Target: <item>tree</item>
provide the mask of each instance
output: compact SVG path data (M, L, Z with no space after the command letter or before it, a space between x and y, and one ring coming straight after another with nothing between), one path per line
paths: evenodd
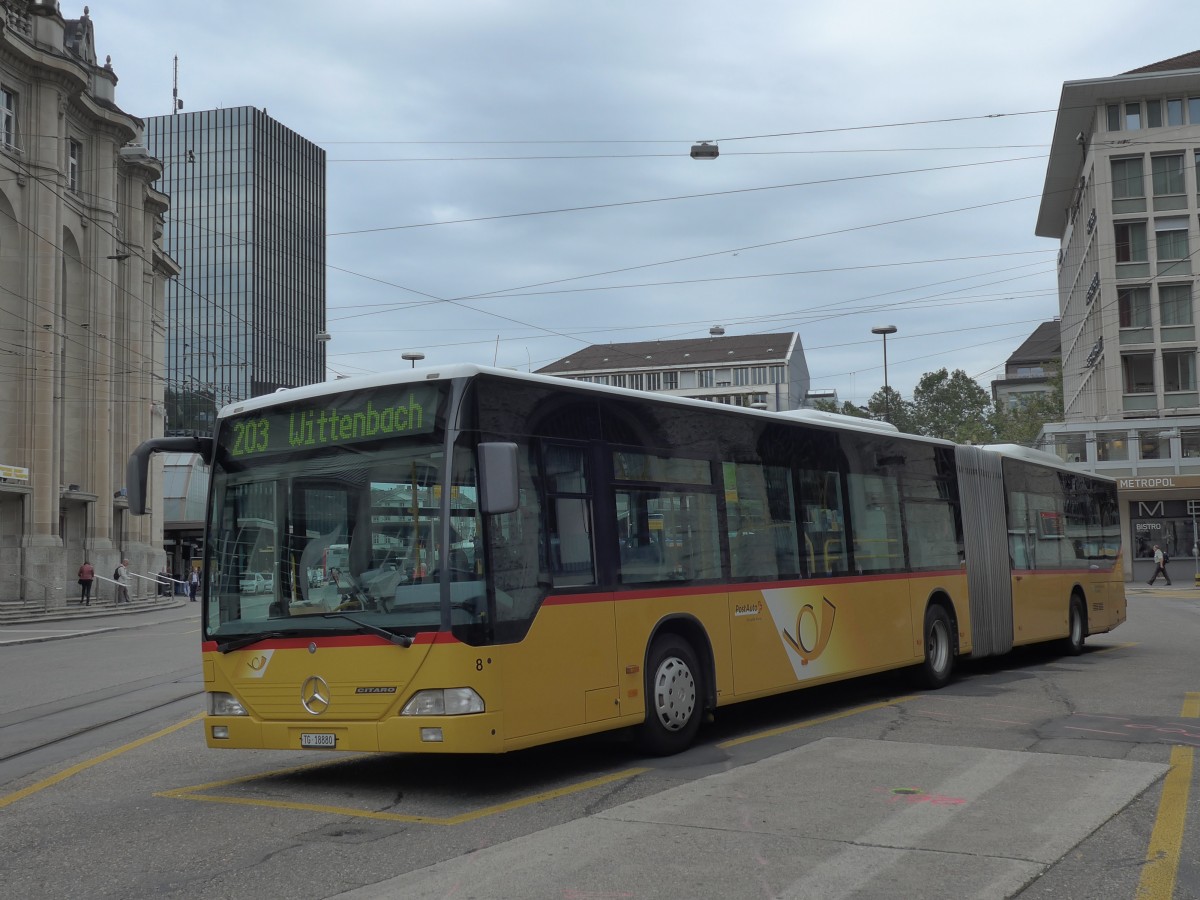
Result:
M990 395L962 370L957 368L952 374L943 368L923 375L914 390L910 406L914 431L919 434L951 440L960 443L989 443L995 438L989 420L992 404Z
M896 426L901 432L914 433L914 425L911 404L904 400L896 389L889 387L879 389L873 394L868 402L867 410L871 418L882 421L887 421Z
M812 408L820 411L843 415L860 418L866 418L870 415L861 408L853 404L848 401L844 401L839 408L835 400L830 399L820 399L814 401Z

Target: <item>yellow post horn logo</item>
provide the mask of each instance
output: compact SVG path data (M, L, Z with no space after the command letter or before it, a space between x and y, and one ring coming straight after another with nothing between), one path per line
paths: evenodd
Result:
M818 622L814 607L811 603L803 606L798 613L795 627L796 637L784 629L782 633L783 637L801 659L801 664L805 666L811 661L815 660L825 650L830 638L837 609L828 599L823 597L823 614Z

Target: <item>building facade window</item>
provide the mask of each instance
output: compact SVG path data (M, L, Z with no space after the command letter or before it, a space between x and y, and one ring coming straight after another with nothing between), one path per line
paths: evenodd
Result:
M1137 101L1125 103L1125 113L1124 124L1125 130L1140 130L1142 121L1141 114L1141 104Z
M1139 263L1147 261L1146 222L1117 222L1114 226L1116 257L1116 263Z
M1155 236L1158 275L1175 274L1173 275L1190 274L1191 269L1188 245L1188 218L1181 216L1176 217L1159 218L1155 220Z
M745 386L750 384L750 371L749 367L739 367L732 370L732 381L735 386Z
M1065 433L1057 436L1055 444L1055 452L1064 462L1071 463L1082 462L1085 458L1085 436L1081 433Z
M1181 431L1180 439L1181 445L1181 453L1182 457L1191 459L1200 458L1200 429L1186 429Z
M1180 98L1176 99L1170 99L1166 100L1167 120L1167 126L1179 126L1183 125L1183 100Z
M1161 430L1153 429L1151 430L1143 430L1138 432L1139 453L1139 459L1146 460L1169 459L1169 440L1162 437Z
M662 375L658 372L652 372L650 373L645 373L645 389L652 391L657 391L662 389Z
M1169 393L1182 392L1196 392L1196 382L1195 349L1181 351L1164 351L1162 356L1163 362L1163 377L1164 391Z
M1118 104L1109 104L1106 108L1106 127L1108 131L1112 132L1121 130L1120 108Z
M679 390L679 377L678 372L672 371L664 371L662 374L663 388L667 390Z
M1200 124L1200 97L1189 97L1187 101L1189 124Z
M770 383L775 384L780 384L784 382L784 373L785 367L781 365L773 365L769 367L770 379Z
M1128 436L1127 432L1101 432L1096 434L1096 449L1097 461L1104 462L1127 461L1129 457Z
M1153 374L1153 353L1124 354L1121 359L1122 364L1123 392L1128 395L1145 394L1153 394L1155 390Z
M1121 344L1148 343L1153 341L1151 322L1150 290L1148 285L1118 289L1118 318L1120 330L1119 340Z
M68 187L71 191L78 192L80 188L80 164L82 153L82 147L81 143L75 140L68 140L68 171L67 175Z
M1164 342L1194 339L1193 317L1194 317L1190 283L1181 284L1158 284L1160 314L1161 338Z
M627 387L637 390L643 390L644 380L642 373L632 373L627 376Z
M1115 159L1111 160L1113 200L1117 200L1138 198L1143 199L1145 195L1144 186L1144 166L1142 156L1129 158Z
M618 387L626 387L626 376L623 374L615 374L610 377L610 385Z
M1160 99L1150 99L1146 101L1146 123L1148 128L1162 127L1162 104Z
M710 388L715 386L715 372L711 369L702 369L697 371L698 387L705 388Z
M1152 175L1153 193L1156 198L1175 196L1182 196L1185 192L1184 165L1184 156L1181 152L1177 154L1161 155L1152 157Z
M17 149L17 93L7 88L0 88L0 138L5 149Z

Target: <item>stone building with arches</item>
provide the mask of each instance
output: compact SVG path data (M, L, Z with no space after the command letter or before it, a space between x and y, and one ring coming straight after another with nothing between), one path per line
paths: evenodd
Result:
M137 443L163 432L164 283L180 269L161 249L162 224L169 198L151 186L163 173L142 142L143 123L115 104L117 77L109 60L97 61L92 21L85 6L81 19L65 19L54 1L4 0L0 4L0 386L0 605L61 607L77 597L76 572L86 557L104 577L127 557L134 572L152 575L163 565L161 499L152 496L150 516L128 517L124 495L126 459ZM153 584L135 579L130 593L152 594ZM112 588L100 581L99 596L112 596Z

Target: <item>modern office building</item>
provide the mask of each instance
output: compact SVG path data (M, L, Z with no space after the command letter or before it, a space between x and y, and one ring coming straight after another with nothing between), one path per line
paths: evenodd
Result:
M1190 564L1200 506L1200 386L1197 381L1196 251L1200 248L1200 50L1110 77L1067 82L1063 86L1035 234L1060 241L1058 271L1065 421L1047 427L1044 436L1051 450L1085 468L1120 478L1127 570L1133 578L1147 578L1153 565L1147 559L1154 542L1166 546L1179 563Z
M726 336L716 327L708 338L591 345L538 370L543 374L734 405L779 410L801 407L811 382L798 333L790 333Z
M151 515L130 518L124 494L126 459L140 441L163 434L164 281L180 271L161 246L162 222L170 201L153 186L163 170L141 142L141 121L116 106L116 75L110 63L97 61L93 23L85 9L81 19L64 19L56 2L7 2L0 39L0 336L0 611L59 608L78 598L77 571L86 558L100 576L110 576L121 558L129 558L134 573L155 573L161 568L161 494L150 494ZM100 580L95 593L111 602L114 589ZM130 593L146 593L154 583L134 580Z
M254 107L236 107L153 117L146 120L147 150L164 163L160 189L172 198L164 234L164 247L182 265L182 275L167 288L167 433L210 432L216 409L230 402L324 380L325 346L317 337L325 331L325 151Z

